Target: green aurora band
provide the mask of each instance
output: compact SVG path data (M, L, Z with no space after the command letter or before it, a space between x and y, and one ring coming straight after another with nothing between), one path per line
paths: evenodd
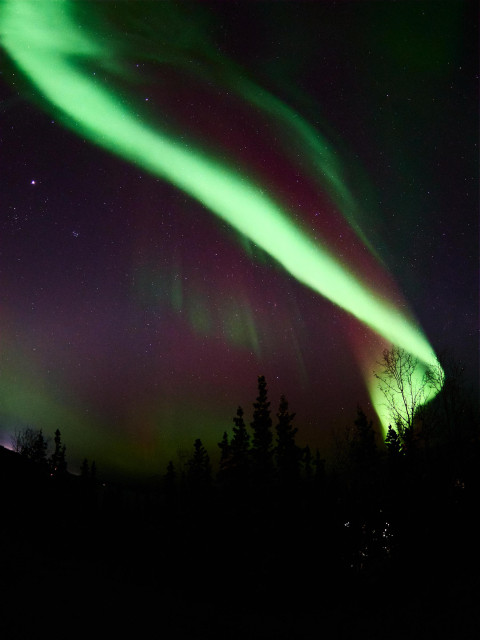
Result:
M264 193L259 184L191 144L178 141L169 133L142 121L113 87L100 84L86 69L85 60L90 59L104 68L114 69L114 54L93 32L79 28L71 18L74 3L64 0L49 2L6 0L0 8L0 35L3 46L15 64L62 118L65 124L94 143L160 177L190 195L281 264L294 278L351 314L389 342L405 349L423 363L417 374L423 376L423 366L437 365L436 355L419 326L391 302L384 299L324 247L315 242L272 197ZM338 163L320 135L294 111L264 90L258 91L250 81L235 83L243 98L289 127L289 134L308 142L307 152L317 172L321 173L346 217L350 219L353 200L341 178ZM381 402L369 384L373 404L384 426L387 419L382 414Z

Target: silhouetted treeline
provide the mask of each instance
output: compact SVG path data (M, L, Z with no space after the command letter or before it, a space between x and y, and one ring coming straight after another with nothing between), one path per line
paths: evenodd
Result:
M351 424L337 438L336 456L327 463L322 452L300 444L296 417L284 395L273 408L264 376L260 376L250 415L239 406L228 430L218 436L219 465L214 472L211 453L197 437L185 462L169 461L159 481L141 485L102 482L93 463L84 459L79 477L69 473L60 431L55 434L53 453L47 457L42 434L32 433L19 442L18 453L0 449L0 481L3 509L2 546L12 552L2 559L2 575L12 610L22 609L21 593L26 582L42 582L57 593L56 611L67 619L80 601L86 611L120 607L123 618L118 630L139 634L138 611L162 633L182 638L339 638L470 637L478 622L479 564L476 521L479 495L479 419L458 402L457 390L447 389L451 400L439 397L417 417L408 433L389 428L385 443L361 407L353 412ZM12 638L23 623L26 636L36 624L17 616L9 628ZM69 590L57 589L68 574ZM126 611L138 612L130 620Z

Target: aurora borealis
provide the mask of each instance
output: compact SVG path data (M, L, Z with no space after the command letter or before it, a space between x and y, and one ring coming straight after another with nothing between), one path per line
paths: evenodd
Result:
M255 395L257 374L266 374L273 407L284 392L298 416L300 431L309 442L320 442L332 427L350 422L358 401L371 413L380 412L372 374L384 348L394 341L429 365L438 350L452 347L475 371L478 339L476 268L476 107L473 12L471 3L276 3L28 2L0 4L0 32L5 58L2 136L7 155L2 194L2 432L32 423L50 432L59 426L72 454L93 456L116 469L155 469L158 462L190 446L197 435L210 446L219 440L240 403L248 412Z

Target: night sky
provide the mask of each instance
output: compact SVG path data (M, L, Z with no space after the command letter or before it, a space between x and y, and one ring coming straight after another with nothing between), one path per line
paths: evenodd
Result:
M190 449L198 436L214 455L224 430L229 431L239 403L250 421L258 375L265 375L274 412L283 392L295 413L300 443L323 447L333 428L353 423L358 402L375 421L378 404L369 392L382 350L392 344L397 319L407 332L400 345L418 354L427 345L437 354L446 349L465 362L469 383L478 383L478 83L476 2L227 2L223 3L3 1L0 6L1 65L0 324L0 441L8 445L13 431L32 425L51 437L58 427L67 446L68 467L75 471L83 457L95 458L100 469L161 474L167 461ZM409 330L422 337L414 346Z

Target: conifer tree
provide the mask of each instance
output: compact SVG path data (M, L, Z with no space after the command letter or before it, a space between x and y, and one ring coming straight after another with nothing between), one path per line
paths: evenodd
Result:
M228 435L226 430L223 435L222 440L218 445L221 451L219 465L218 478L220 481L225 480L230 468L231 456L230 449L230 445L228 441Z
M353 436L350 445L350 459L354 472L361 474L369 473L373 468L377 459L377 449L375 441L375 434L372 421L367 419L366 415L360 406L357 406L357 416L354 422Z
M234 424L232 437L229 443L226 431L222 440L218 445L221 451L218 479L229 491L233 490L236 494L235 501L239 498L238 492L244 489L248 486L249 477L250 461L249 457L250 453L249 448L250 437L246 428L243 417L243 409L239 405L236 416L233 419Z
M285 396L282 394L280 401L277 417L278 421L276 428L277 437L276 439L275 456L279 480L284 485L291 485L298 481L300 468L301 450L295 443L295 436L298 430L292 426L292 422L296 414L290 414L288 410L288 402Z
M230 446L231 459L232 467L242 472L246 472L248 468L249 460L250 440L250 436L247 430L243 417L244 413L242 408L240 405L237 409L237 413L233 420L235 426L233 428L233 435Z
M43 435L41 428L37 433L33 443L31 458L34 462L41 464L46 464L46 459L47 443Z
M67 467L65 456L66 449L65 445L62 445L61 438L61 434L59 428L55 432L54 443L55 447L53 452L50 458L50 463L51 473L54 475L61 475L66 473Z
M226 431L223 434L222 441L218 445L221 451L220 464L220 468L227 463L229 458L230 446L228 439L228 435Z
M208 454L200 439L196 439L194 445L194 452L192 457L187 463L187 481L189 490L196 494L204 492L211 486L211 468L210 459Z
M267 384L264 376L258 376L258 396L254 405L253 421L250 423L253 431L252 454L253 473L257 482L264 482L272 475L273 463L272 433L271 431L272 421L270 415L270 403L268 399Z
M401 453L401 441L399 436L396 430L389 424L386 437L385 442L387 449L388 454L390 458L398 458Z

